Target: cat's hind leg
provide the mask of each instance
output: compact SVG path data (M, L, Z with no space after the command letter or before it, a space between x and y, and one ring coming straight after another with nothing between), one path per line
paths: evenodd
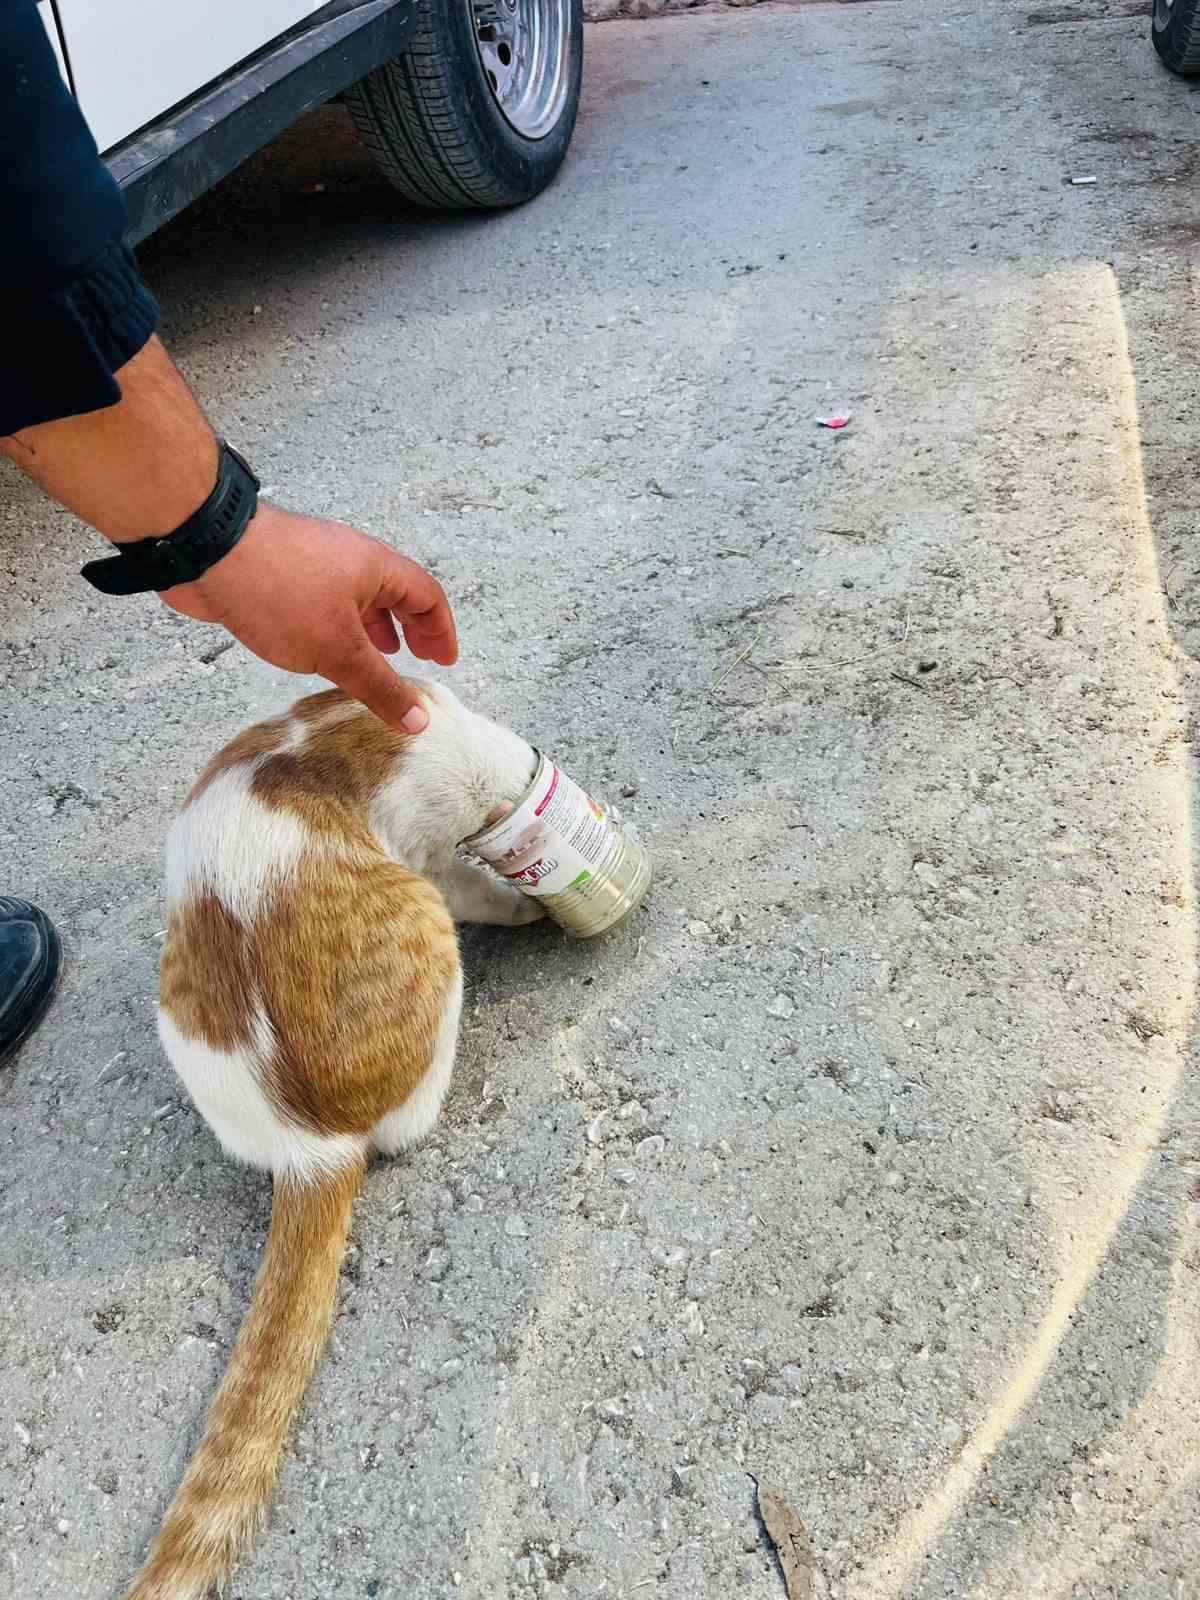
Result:
M545 914L540 902L525 895L495 875L482 868L455 858L447 870L434 880L441 891L455 922L486 923L516 927L538 920Z
M385 1115L375 1127L372 1134L372 1143L382 1154L393 1155L419 1141L433 1128L449 1085L456 1049L462 1001L462 979L459 973L449 994L439 1030L434 1043L429 1067L402 1104Z

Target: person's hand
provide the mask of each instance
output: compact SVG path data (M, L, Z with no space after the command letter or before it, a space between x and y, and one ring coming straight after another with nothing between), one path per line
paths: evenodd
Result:
M429 721L414 693L382 659L399 648L397 622L413 655L448 666L458 658L455 628L446 596L432 575L387 545L343 524L293 514L260 500L256 515L235 547L197 580L162 592L166 604L197 620L220 623L255 654L285 671L320 674L357 699L387 723L415 734ZM0 441L0 451L57 500L117 545L174 532L206 501L216 479L219 441L158 337L153 337L115 374L122 396L116 404L31 425Z
M428 724L427 714L406 683L381 658L398 650L397 621L413 656L450 666L459 653L452 614L442 587L426 570L380 541L343 524L291 513L260 500L257 514L236 546L196 581L164 591L162 597L170 607L200 621L220 623L253 653L275 666L297 673L314 673L328 679L392 726L417 734Z

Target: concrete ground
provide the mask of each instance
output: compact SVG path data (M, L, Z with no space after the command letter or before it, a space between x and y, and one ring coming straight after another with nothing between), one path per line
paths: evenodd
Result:
M546 746L603 796L626 790L659 866L651 905L623 942L578 948L546 929L466 936L470 999L449 1112L423 1150L373 1171L357 1217L334 1344L306 1403L267 1535L232 1587L239 1600L784 1595L754 1509L751 1473L772 1480L805 1522L821 1594L846 1600L1156 1600L1200 1594L1200 1086L1190 1066L1196 959L1190 732L1200 620L1196 501L1200 101L1156 65L1141 3L767 6L592 29L584 116L562 181L527 211L484 221L401 220L337 109L317 114L144 248L172 346L212 412L286 503L359 521L438 569L463 625L462 691ZM269 1211L267 1183L227 1163L171 1078L152 1032L163 830L199 764L241 724L284 703L297 686L150 600L102 601L73 576L98 542L7 475L0 524L0 887L36 896L62 924L71 966L54 1014L0 1084L0 1596L110 1600L135 1567L177 1477L246 1302ZM854 421L838 435L813 420L846 405Z

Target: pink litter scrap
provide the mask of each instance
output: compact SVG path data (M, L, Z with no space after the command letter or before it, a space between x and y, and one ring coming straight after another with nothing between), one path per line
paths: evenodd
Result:
M847 426L851 419L851 414L828 416L816 418L818 425L834 430L841 429Z

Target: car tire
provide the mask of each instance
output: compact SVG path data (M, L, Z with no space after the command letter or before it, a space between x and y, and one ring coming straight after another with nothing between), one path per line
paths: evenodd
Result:
M549 183L564 159L574 129L581 88L583 48L582 0L415 0L416 34L409 50L369 74L345 95L362 139L385 175L412 205L429 210L503 209L530 200Z
M1185 77L1200 76L1200 0L1154 0L1151 35L1155 49L1166 65L1174 72Z

